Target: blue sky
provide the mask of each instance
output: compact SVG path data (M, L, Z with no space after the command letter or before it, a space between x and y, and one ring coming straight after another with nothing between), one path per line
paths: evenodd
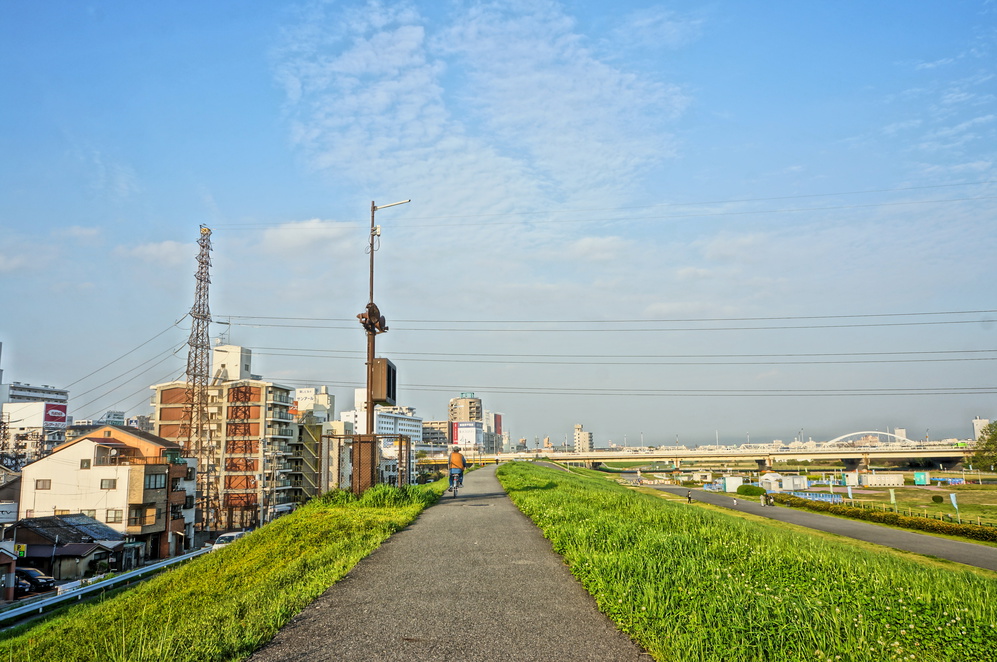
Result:
M330 385L346 409L363 378L363 334L354 317L367 301L365 242L371 202L413 201L381 212L375 297L392 326L377 348L399 366L401 398L427 419L443 418L449 398L471 390L504 415L512 436L563 438L577 422L594 432L598 445L644 437L647 443L701 442L833 437L854 430L906 427L911 437L969 436L973 415L996 418L994 262L997 8L991 2L765 3L411 2L136 3L0 2L0 298L4 380L71 386L71 414L94 418L110 407L145 414L149 384L181 375L192 299L199 223L213 230L211 310L232 342L253 348L256 372L293 386Z

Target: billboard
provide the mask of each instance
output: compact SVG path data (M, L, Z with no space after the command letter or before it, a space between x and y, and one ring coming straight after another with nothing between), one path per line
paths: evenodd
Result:
M43 413L43 423L42 427L46 429L63 429L67 427L67 405L63 403L59 404L51 403L45 403Z
M479 421L467 422L468 421L454 422L456 429L456 434L453 441L463 449L480 447L483 441L483 423Z
M495 434L501 436L503 435L503 421L502 419L503 415L497 412L494 416L494 420Z

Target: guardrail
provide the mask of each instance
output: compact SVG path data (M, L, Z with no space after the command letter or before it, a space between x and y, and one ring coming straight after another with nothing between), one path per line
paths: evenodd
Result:
M28 604L19 606L0 612L0 623L21 618L36 613L40 614L48 609L73 600L80 600L89 595L106 590L131 581L143 575L163 569L173 565L187 561L210 551L211 547L204 547L189 553L175 557L120 574L108 579L82 585L82 581L57 586L58 591L57 595L32 601Z

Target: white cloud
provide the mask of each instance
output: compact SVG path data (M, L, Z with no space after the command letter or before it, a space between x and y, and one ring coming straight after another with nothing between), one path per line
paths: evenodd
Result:
M0 272L12 272L23 269L31 265L31 261L28 255L19 254L15 255L0 253Z
M101 228L95 227L84 227L75 225L62 229L61 236L72 239L88 242L99 238L102 232Z
M566 253L569 258L574 260L607 262L619 260L625 258L627 251L632 250L631 242L615 236L608 237L584 237L577 240L568 246Z
M687 45L700 37L705 22L704 19L680 15L664 8L655 6L639 9L624 17L622 25L614 29L615 43L627 46L638 45L645 48L664 48L676 49Z
M95 191L113 201L120 202L140 191L139 181L135 172L130 166L110 159L97 150L93 150L89 157L89 165L91 169L92 185Z
M716 275L716 271L709 269L690 267L685 267L677 270L676 275L679 280L700 280L714 277Z
M132 247L126 246L118 246L113 250L116 256L138 260L144 263L162 266L177 266L187 263L194 264L198 250L196 246L189 243L184 243L171 240L141 244Z
M304 252L308 253L319 252L329 253L353 250L359 255L367 239L369 227L364 230L358 230L357 225L317 219L312 219L304 221L284 223L276 227L265 230L261 241L263 249L268 252L283 255L290 259L298 257Z
M664 125L683 110L688 100L677 87L609 66L584 45L586 36L574 33L572 22L556 4L512 3L464 7L451 24L429 35L422 19L410 6L387 7L371 2L356 10L324 8L287 33L285 46L275 52L275 75L285 88L292 139L315 168L352 183L390 182L406 197L418 197L438 210L459 208L465 213L509 211L515 207L546 205L566 199L593 200L601 193L621 195L653 164L670 157L674 150ZM467 119L459 123L452 118L458 109Z
M901 121L889 124L882 129L883 133L889 135L894 135L900 132L917 128L922 125L922 120L916 119L911 120Z
M757 256L756 251L767 242L760 234L744 234L738 235L727 233L721 233L716 236L705 241L702 246L702 250L704 257L710 260L723 262L734 261L741 262Z

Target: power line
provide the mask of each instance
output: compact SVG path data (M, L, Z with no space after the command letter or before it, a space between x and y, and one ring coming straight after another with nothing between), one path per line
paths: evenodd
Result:
M521 320L522 319L486 320L464 320L459 322L470 324L549 324L553 323L576 324L604 324L617 325L641 323L681 323L777 321L824 320L911 317L926 317L995 314L997 309L983 309L978 310L910 312L791 316L709 317L695 318L605 319ZM219 315L226 319L294 321L355 322L355 318L333 318L277 316L231 315ZM452 323L458 321L451 319L395 319L393 323Z
M67 390L74 385L84 380L126 357L177 326L185 319L187 315L185 315L168 327L148 340L111 361L90 373L65 386Z
M569 395L631 397L787 397L891 396L972 395L997 393L997 386L965 387L833 389L636 389L535 387L471 386L417 385L405 384L404 388L417 391L451 392L462 389L485 393L522 395Z
M948 320L944 321L892 322L845 324L779 325L749 326L703 327L615 328L565 328L561 327L545 328L473 328L447 327L403 328L406 332L490 333L629 333L671 332L691 332L790 330L910 327L976 324L995 320ZM256 328L280 328L342 330L356 330L356 325L341 326L306 324L247 323L231 322L232 325ZM560 321L532 322L538 324L562 324ZM658 321L643 321L635 320L630 324L653 323ZM397 321L393 323L396 329L401 322Z
M653 360L659 358L681 358L677 357L659 357L648 355L573 357L566 355L532 355L533 361L509 358L517 355L488 355L429 353L422 354L430 358L419 358L415 353L393 352L392 357L404 357L411 362L491 364L512 365L574 365L659 366L672 365L676 366L799 365L832 365L961 362L994 361L997 357L894 358L890 359L843 359L818 361L808 360L775 360L779 358L792 358L792 356L778 357L763 361L675 361ZM290 350L299 353L263 351L258 351L256 355L271 356L285 356L295 358L314 358L359 360L363 358L361 352L352 352L348 356L319 353L302 353L310 350ZM552 360L572 358L600 358L611 360L595 361Z

